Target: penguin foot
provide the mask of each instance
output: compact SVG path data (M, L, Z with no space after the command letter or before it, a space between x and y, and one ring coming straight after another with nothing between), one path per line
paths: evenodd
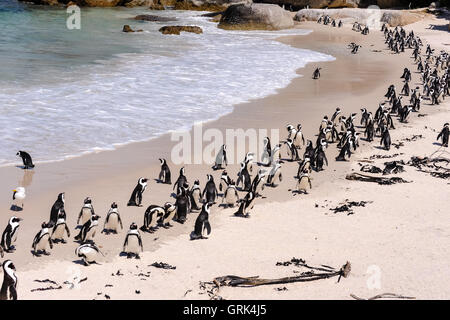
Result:
M61 243L66 244L67 242L65 239L61 239L60 241Z
M135 256L135 259L140 259L140 257L137 253Z
M49 256L50 254L50 253L44 250L43 253L44 255Z
M131 259L132 258L132 254L130 253L127 254L127 259Z

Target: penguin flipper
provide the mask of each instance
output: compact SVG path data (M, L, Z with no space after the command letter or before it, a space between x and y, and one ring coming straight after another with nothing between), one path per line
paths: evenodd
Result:
M17 300L17 293L16 289L14 285L12 285L9 287L10 293L10 299L13 300Z
M205 221L204 224L204 230L208 231L207 232L207 234L208 236L211 232L211 227L209 221Z

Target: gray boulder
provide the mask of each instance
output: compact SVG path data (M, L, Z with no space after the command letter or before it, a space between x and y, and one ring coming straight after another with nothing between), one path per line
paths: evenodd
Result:
M259 30L279 30L294 27L294 22L291 13L277 5L271 4L259 4L241 4L229 6L223 13L219 23L218 27L225 29L252 30L258 29Z

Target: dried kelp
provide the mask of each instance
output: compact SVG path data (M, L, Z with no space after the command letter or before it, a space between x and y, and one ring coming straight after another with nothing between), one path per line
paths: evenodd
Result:
M377 159L381 159L392 158L405 154L403 153L395 153L397 154L389 155L373 155L369 157L370 160Z
M55 287L53 286L48 286L50 287L37 288L29 290L32 292L39 291L55 290L62 289L62 286Z
M377 183L381 185L390 185L398 183L409 183L409 181L407 181L399 177L393 177L389 178L379 177L370 176L357 173L351 173L346 176L346 180L351 180L367 182L373 182Z
M41 280L35 279L37 280L33 280L36 282L43 283L50 283L56 285L58 285L58 283L52 280L48 279Z
M443 179L450 179L450 167L448 167L450 163L450 159L442 157L431 158L425 157L419 157L413 156L410 161L407 162L407 166L408 165L415 167L420 171L430 174L431 176Z
M156 262L148 266L152 266L157 268L168 269L176 269L176 266L173 266L169 264L162 262Z
M373 202L371 201L347 201L346 199L346 202L342 203L338 206L334 208L332 208L328 209L332 211L335 213L343 212L347 212L347 215L350 215L354 213L352 209L350 208L355 207L365 207L367 203L368 204Z
M405 164L403 160L399 161L394 161L386 162L384 163L385 167L383 171L383 175L394 174L404 172L404 168L403 165Z
M380 168L373 165L363 165L360 170L360 171L368 173L381 173L383 170Z

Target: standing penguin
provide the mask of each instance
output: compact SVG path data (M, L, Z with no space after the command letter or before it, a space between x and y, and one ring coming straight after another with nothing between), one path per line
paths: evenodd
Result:
M53 250L53 244L50 236L49 229L50 228L54 226L50 223L43 222L41 226L41 230L38 232L34 238L32 245L33 253L36 256L40 256L42 252L45 255L49 255L51 254L47 251L48 247Z
M146 210L144 214L144 222L142 227L141 228L142 231L153 233L157 228L157 226L158 220L164 216L165 211L163 207L155 205L150 205Z
M137 224L133 222L130 226L130 228L128 232L127 233L123 246L123 250L127 255L128 259L132 257L133 255L136 259L140 259L139 253L143 251L143 247L141 235L140 235Z
M61 208L64 213L65 213L64 207L65 201L65 193L63 192L58 195L57 199L53 205L51 209L50 218L50 222L53 222L53 224L56 224L60 210Z
M293 138L292 139L294 144L296 148L300 149L305 145L305 141L304 136L301 130L302 130L302 126L301 124L297 124L297 129L295 134Z
M296 146L294 144L292 139L288 138L284 143L287 145L288 149L288 156L289 154L291 158L290 161L295 161L299 160L299 156L298 153Z
M180 170L179 176L173 187L173 191L177 185L179 188L180 186L182 187L187 183L187 179L185 175L185 169L183 166Z
M265 166L269 166L271 162L271 156L272 152L270 139L268 137L264 137L263 142L263 152L261 158L261 163Z
M311 179L309 176L308 170L305 169L299 176L296 188L298 193L304 192L306 195L308 187L310 190L312 187L311 183Z
M238 211L235 212L234 215L240 217L249 217L249 210L253 209L254 204L255 196L254 192L250 191L251 192L248 192L244 198L240 200L240 205Z
M16 247L12 246L12 242L15 242L17 237L17 233L19 226L21 220L22 222L22 219L14 216L9 219L9 220L8 224L5 229L2 235L1 243L0 244L4 251L8 253L14 252Z
M16 269L12 261L10 260L5 260L2 265L3 269L4 277L2 286L0 292L0 300L17 300L17 290L16 292L17 284L17 278L15 274Z
M278 144L273 148L271 156L270 165L272 165L277 162L280 162L281 160L281 156L280 151L282 144Z
M79 241L82 243L89 242L93 242L93 239L95 236L98 224L98 219L99 221L100 216L96 215L92 215L91 219L84 224L81 229L78 235L76 237L75 235L75 240Z
M160 158L159 160L161 164L161 170L158 178L162 183L167 184L171 184L171 173L168 165L167 164L166 160Z
M325 154L324 149L325 148L327 144L325 140L326 139L322 139L316 148L314 161L316 170L319 171L323 170L323 165L325 162L328 167L328 161Z
M211 203L211 204L215 203L216 198L218 193L214 180L213 176L209 174L207 174L207 180L208 180L203 191L202 196L205 199L206 203ZM206 192L206 196L205 198L205 194Z
M282 181L281 164L278 162L277 162L273 164L271 170L268 175L267 182L270 186L275 187L277 187L280 182Z
M103 254L97 246L93 243L86 243L81 245L74 251L77 256L82 258L85 265L85 266L89 266L92 263L96 263L99 254Z
M265 183L265 179L266 171L261 169L260 169L258 173L255 177L252 183L252 188L251 188L254 193L256 197L261 196L262 192L264 189Z
M187 194L187 190L183 187L180 187L179 190L180 191L177 195L175 204L177 208L176 216L175 220L180 223L184 224L187 218L187 214L188 214L190 209L189 206L189 199Z
M313 79L319 79L320 77L320 72L321 68L316 68L313 73Z
M437 139L438 141L441 137L442 139L442 146L447 147L448 147L449 137L449 123L445 123L443 128L437 137Z
M118 209L118 205L114 202L113 201L105 219L104 226L102 233L105 231L107 235L111 232L115 234L118 234L119 224L121 229L123 229L123 226L121 218Z
M16 155L22 158L23 163L24 167L24 169L30 169L35 167L35 166L32 161L30 154L24 151L18 151Z
M52 242L60 242L65 243L67 242L64 237L64 234L67 233L67 237L70 237L70 231L68 227L66 222L65 213L61 211L61 208L59 213L57 221L53 228L52 234L51 236Z
M95 214L94 209L92 204L92 200L88 197L84 199L84 203L82 208L81 209L77 220L77 224L80 225L80 219L81 221L81 225L84 225L89 219L90 221L91 216Z
M225 144L221 146L221 148L218 153L215 160L215 165L213 166L213 170L217 170L222 169L222 165L223 163L226 167L228 163L227 159L226 146Z
M190 203L191 207L191 211L194 210L200 210L201 208L201 201L202 197L201 192L202 194L200 187L199 180L195 180L193 185L189 193Z
M391 140L388 128L386 127L385 127L380 141L380 145L383 145L384 149L388 151L389 151L391 143Z
M165 211L162 217L159 219L158 224L160 224L162 227L167 229L168 228L173 226L170 223L173 219L176 214L177 210L177 208L174 204L167 202L164 206L164 211Z
M221 178L219 185L219 191L225 191L229 184L231 180L231 179L228 175L226 170L225 169L222 173Z
M194 231L192 232L190 236L191 240L203 239L207 239L204 234L209 235L211 232L211 227L208 219L209 219L210 208L213 204L207 202L203 204L202 210L197 218L195 222Z
M235 183L233 180L231 180L226 190L225 191L222 201L222 204L225 200L226 206L230 207L234 207L235 205L239 200L239 196L236 188Z
M239 173L238 174L237 185L238 187L241 181L242 183L242 190L247 191L249 191L251 188L251 178L249 173L247 169L247 165L245 162L241 162L240 166L241 166Z
M142 206L142 195L146 188L148 179L144 178L139 178L137 186L134 189L131 195L129 202L128 202L127 206Z

